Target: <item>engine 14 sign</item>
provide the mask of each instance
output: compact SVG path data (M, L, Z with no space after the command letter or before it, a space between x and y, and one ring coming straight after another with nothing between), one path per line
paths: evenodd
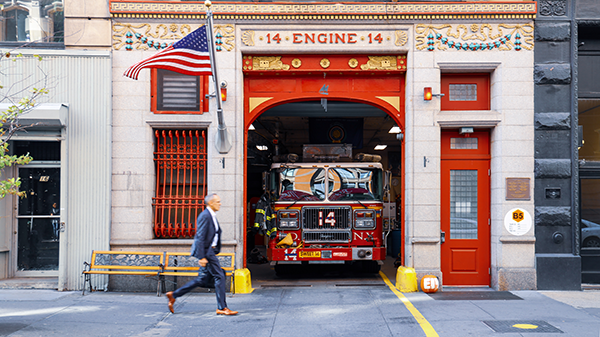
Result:
M262 46L276 47L281 46L307 47L332 46L360 46L397 47L404 46L408 40L408 34L407 30L382 30L378 31L348 30L325 31L321 30L279 30L275 31L249 30L242 31L242 42L247 46L253 47Z

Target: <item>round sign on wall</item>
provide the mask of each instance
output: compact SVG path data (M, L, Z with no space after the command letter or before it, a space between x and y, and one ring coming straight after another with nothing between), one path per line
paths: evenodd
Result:
M532 225L532 219L529 213L525 209L519 208L514 208L505 215L504 222L505 227L510 234L520 236L526 234L531 229Z

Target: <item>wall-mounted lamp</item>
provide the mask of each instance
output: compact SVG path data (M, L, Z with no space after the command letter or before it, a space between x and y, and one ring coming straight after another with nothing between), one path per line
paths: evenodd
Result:
M459 129L459 134L466 134L473 133L474 131L473 127L462 127L460 128Z
M221 97L222 101L226 101L227 97L227 83L224 79L222 82L221 80L220 87Z
M425 101L429 101L432 100L432 97L440 97L445 95L443 93L437 94L433 94L432 92L432 88L430 87L425 87L424 90L424 99Z

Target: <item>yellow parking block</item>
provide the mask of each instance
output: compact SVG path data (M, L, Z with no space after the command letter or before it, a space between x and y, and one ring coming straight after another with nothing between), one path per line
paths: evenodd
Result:
M417 278L416 273L414 268L410 268L402 266L397 268L396 281L396 288L400 291L405 293L408 292L418 292L417 282Z
M235 279L235 293L242 294L246 294L250 293L254 290L251 285L251 278L250 271L246 268L241 269L236 269L234 273Z

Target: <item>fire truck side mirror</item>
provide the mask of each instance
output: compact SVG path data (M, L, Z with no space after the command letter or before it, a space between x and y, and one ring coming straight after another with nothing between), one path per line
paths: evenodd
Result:
M391 173L391 171L384 171L384 191L388 192L389 191L390 191Z
M269 172L266 172L266 171L262 173L262 184L263 192L268 192L269 190Z

